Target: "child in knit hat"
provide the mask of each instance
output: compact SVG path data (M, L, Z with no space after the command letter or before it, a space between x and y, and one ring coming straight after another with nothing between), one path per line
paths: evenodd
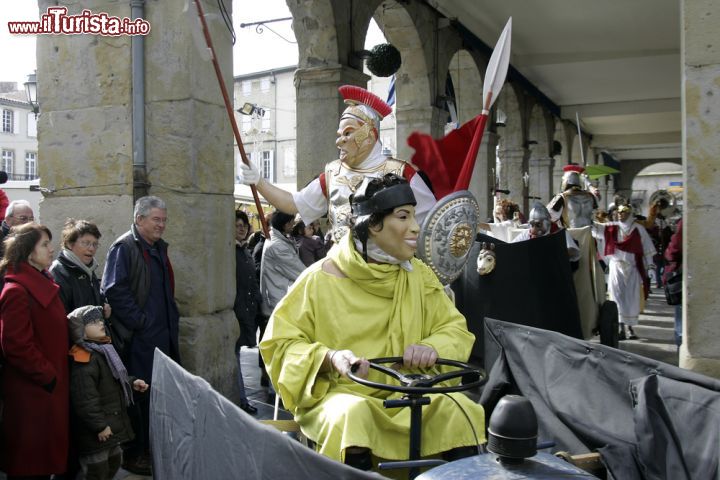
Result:
M69 352L74 360L71 369L71 402L78 424L75 430L75 440L80 458L80 463L87 480L112 479L120 467L122 459L121 444L132 439L134 435L126 409L133 402L132 389L144 393L149 387L145 381L128 377L127 371L106 333L102 307L85 306L76 309L68 315L71 341L75 344Z

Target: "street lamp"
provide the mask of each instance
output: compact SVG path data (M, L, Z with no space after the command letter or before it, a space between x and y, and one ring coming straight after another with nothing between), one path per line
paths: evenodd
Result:
M27 100L30 104L33 112L37 118L39 111L39 105L37 97L37 86L36 73L27 75L27 80L24 84Z
M241 108L236 111L244 115L251 115L256 114L260 117L263 117L265 113L264 109L254 104L246 102Z

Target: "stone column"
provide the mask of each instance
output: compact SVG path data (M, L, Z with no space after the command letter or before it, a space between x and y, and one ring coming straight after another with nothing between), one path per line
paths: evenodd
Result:
M430 106L428 107L418 107L407 109L402 109L395 112L396 120L397 158L407 161L411 160L414 150L407 145L407 138L414 132L420 132L430 134L435 138L439 138L443 135L445 122L444 121L446 111Z
M524 169L524 162L527 150L521 147L513 147L509 148L500 148L497 153L500 161L499 175L500 177L500 188L510 190L508 198L519 205L525 215L527 212L527 201L523 179Z
M153 27L145 41L147 174L149 194L159 196L167 202L169 222L164 238L170 243L169 254L175 271L175 295L181 313L180 346L184 368L207 379L219 392L232 397L236 390L234 348L239 328L232 309L235 291L232 134L212 65L204 59L191 31L197 23L188 21L188 14L167 2L147 2L145 17ZM103 236L98 260L103 263L108 246L131 226L134 199L132 159L130 37L101 37L88 35L48 36L38 37L38 73L42 106L39 143L42 186L51 190L41 204L42 214L58 240L65 217L85 218L98 224ZM209 21L228 91L232 92L231 46L222 20ZM96 11L129 18L129 3L105 3ZM82 7L95 9L93 1L70 8L70 14L79 13ZM208 14L221 18L214 4L203 2ZM40 0L41 10L57 2Z
M598 188L602 197L598 203L600 209L606 210L611 200L608 199L608 195L610 191L611 176L607 176L601 180Z
M567 164L561 154L558 154L553 157L554 162L553 162L551 191L555 194L560 192L561 188L563 172L563 167Z
M340 115L346 106L337 88L342 84L366 85L369 77L362 72L340 65L329 66L298 69L295 73L295 81L297 104L297 132L296 136L297 148L297 185L300 189L324 171L325 164L338 158L338 150L335 143Z
M531 207L534 201L539 201L546 205L552 198L554 194L552 187L552 167L553 159L550 157L544 157L542 158L531 158L529 161L529 173L530 177L529 190L529 195L540 197L540 200L534 199L529 201Z
M717 226L720 222L720 138L717 134L720 129L720 50L717 39L717 20L720 16L720 2L682 0L682 51L683 85L682 97L684 177L685 187L683 237L683 313L684 317L683 342L680 353L680 366L720 379L720 355L717 320L720 315L720 304L717 300L716 289L720 260L716 253Z
M468 189L475 197L479 205L481 214L481 221L491 218L494 205L493 200L494 178L493 173L495 166L495 160L497 140L497 134L490 131L485 131L480 146L475 166Z

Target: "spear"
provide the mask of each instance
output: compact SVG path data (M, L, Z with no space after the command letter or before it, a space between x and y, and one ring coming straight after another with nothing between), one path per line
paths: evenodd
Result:
M581 156L582 164L583 166L587 166L584 151L582 140L582 136L580 120L579 114L576 110L576 122L578 134L579 146Z
M483 107L472 141L456 183L454 190L467 190L474 167L477 155L489 114L492 106L498 97L506 78L509 65L511 40L512 18L510 18L503 30L488 63L484 79L483 92Z
M250 166L249 160L245 151L235 117L232 103L229 97L227 90L215 51L210 33L205 19L205 15L200 0L194 0L197 10L199 19L201 23L206 44L210 52L212 62L221 91L226 109L240 154L242 162ZM251 189L263 232L266 238L270 238L268 227L255 185L251 185Z

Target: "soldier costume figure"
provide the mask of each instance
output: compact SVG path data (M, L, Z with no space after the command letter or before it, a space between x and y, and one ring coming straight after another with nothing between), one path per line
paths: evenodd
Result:
M333 240L337 242L349 230L347 224L350 211L349 196L354 193L366 177L381 177L391 172L403 177L408 181L417 200L416 217L421 225L426 215L435 202L435 196L412 164L384 156L379 138L380 121L392 112L392 107L372 93L360 87L346 85L338 88L348 107L342 113L337 134L336 144L339 150L339 158L327 164L323 173L300 191L292 194L273 185L261 178L255 165L241 165L240 179L245 184L255 184L258 190L273 206L287 213L299 213L305 224L309 224L327 213Z
M583 189L583 180L580 175L585 171L583 167L579 165L568 165L563 168L564 172L561 185L562 191L553 198L547 206L553 222L559 222L562 227L569 228L580 228L591 225L593 221L593 213L597 206L597 199L592 193Z

